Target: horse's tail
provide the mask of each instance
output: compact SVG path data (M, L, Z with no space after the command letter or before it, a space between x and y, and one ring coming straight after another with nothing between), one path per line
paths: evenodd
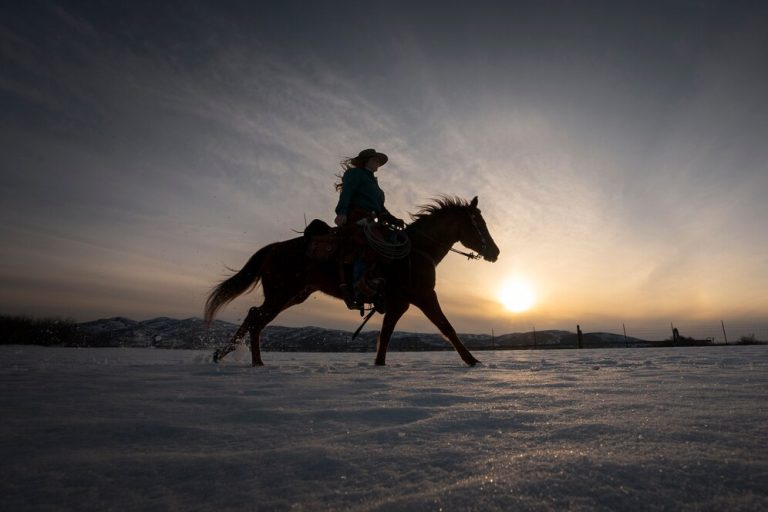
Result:
M258 284L261 278L261 268L265 257L268 253L272 246L266 246L255 253L249 260L241 270L215 287L211 292L206 302L204 320L208 325L212 321L217 311L240 295L255 288Z

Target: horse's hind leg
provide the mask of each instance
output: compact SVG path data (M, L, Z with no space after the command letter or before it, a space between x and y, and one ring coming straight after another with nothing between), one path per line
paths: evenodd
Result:
M261 358L260 347L260 334L263 329L279 312L272 313L271 310L263 305L260 307L251 307L245 319L227 345L223 348L215 350L213 356L213 360L216 364L223 359L226 355L235 350L239 342L246 334L250 334L250 341L252 357L252 366L262 366L263 362Z
M243 322L229 342L225 347L215 350L213 356L213 362L217 363L228 354L236 349L238 343L250 330L250 326L255 319L255 310L258 308L251 308L248 314Z
M283 308L276 307L265 300L263 306L251 308L251 310L254 314L254 318L247 328L250 335L250 342L252 358L252 366L263 366L263 362L261 357L260 344L260 336L261 332L279 313Z
M307 299L314 290L306 288L287 299L282 293L280 297L274 297L270 294L265 293L265 300L262 306L251 308L249 315L249 319L253 315L252 321L248 323L247 328L250 336L252 359L252 366L262 366L263 362L261 358L260 345L260 333L280 312Z
M303 302L311 293L312 291L304 290L280 306L278 306L275 300L265 300L265 303L259 307L251 307L245 319L241 325L225 347L215 350L213 356L213 361L217 363L230 353L235 350L240 340L249 334L252 354L252 366L258 366L263 365L263 361L261 360L259 338L260 340L260 333L266 325L270 322L283 310L293 305Z

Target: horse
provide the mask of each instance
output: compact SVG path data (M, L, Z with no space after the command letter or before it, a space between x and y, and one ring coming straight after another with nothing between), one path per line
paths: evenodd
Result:
M500 251L490 234L479 209L477 196L468 202L462 198L441 196L411 215L412 222L404 228L411 242L411 250L409 256L381 265L384 278L383 292L386 309L377 341L375 365L385 365L388 344L398 321L411 305L418 307L449 342L467 365L474 366L479 362L464 345L442 310L435 290L436 268L449 251L461 252L451 247L458 242L478 254L468 256L494 262L498 259ZM235 349L239 340L249 334L253 367L263 365L260 349L260 333L279 313L292 306L302 303L313 293L318 291L339 299L343 298L339 265L336 261L318 261L307 257L305 237L295 238L270 244L257 251L239 271L213 288L205 304L205 321L210 324L218 310L241 294L253 290L261 281L264 299L261 306L250 308L247 316L226 347L216 350L212 358L216 362Z

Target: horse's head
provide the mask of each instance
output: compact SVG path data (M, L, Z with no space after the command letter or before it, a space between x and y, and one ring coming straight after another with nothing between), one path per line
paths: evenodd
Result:
M458 223L460 231L459 234L459 242L466 247L477 252L484 259L491 262L495 262L498 258L500 251L490 234L480 211L477 206L479 197L475 196L466 208L466 221Z
M490 234L480 211L477 207L478 199L474 197L470 203L457 197L442 196L433 200L434 204L423 205L420 211L412 215L414 221L408 228L410 234L415 236L414 242L429 247L440 241L437 247L442 247L443 251L453 250L450 246L457 242L478 253L480 257L492 262L497 261L500 251ZM445 255L444 251L437 259ZM436 255L441 251L437 248Z

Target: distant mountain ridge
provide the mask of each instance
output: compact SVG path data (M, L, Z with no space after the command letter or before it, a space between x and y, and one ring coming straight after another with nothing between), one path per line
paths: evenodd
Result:
M240 326L217 319L208 327L201 318L175 319L162 317L141 321L120 317L114 317L81 323L77 325L84 346L108 347L144 347L194 349L210 349L219 347L231 338ZM295 327L269 326L262 332L261 342L262 350L285 351L374 351L378 331L364 331L355 340L351 340L352 332L318 327ZM495 336L484 334L460 334L461 339L469 349L575 348L577 344L577 334L557 329L523 333L512 333ZM450 346L439 333L418 333L395 331L390 344L390 350L450 350ZM583 333L583 347L650 346L651 342L612 333Z

